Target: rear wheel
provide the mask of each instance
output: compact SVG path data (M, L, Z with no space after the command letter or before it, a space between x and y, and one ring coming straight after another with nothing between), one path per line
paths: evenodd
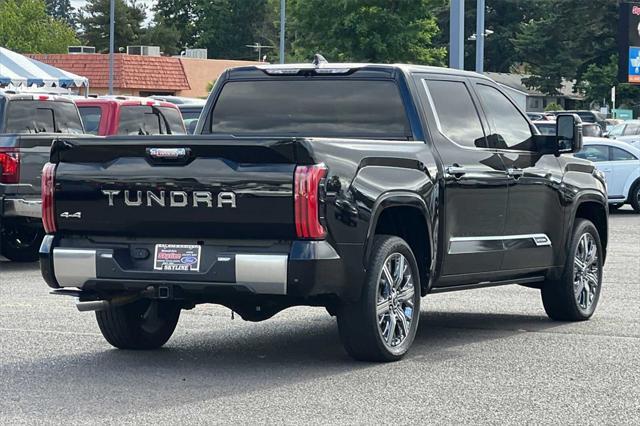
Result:
M560 280L546 282L542 289L542 298L545 310L549 317L555 320L572 321L588 320L593 314L598 304L602 283L603 253L599 235L593 223L585 219L576 219L572 239L570 254L567 258L564 271Z
M6 224L0 237L1 243L0 252L8 259L17 262L32 262L38 260L39 247L44 236L43 230L38 226L31 226L27 223L23 223L16 221Z
M96 312L96 318L100 329L105 339L113 346L122 349L155 349L161 347L168 341L175 329L180 315L180 308L175 302L162 301L147 299L143 299L126 305L111 308L107 310Z
M631 189L629 193L628 200L631 205L636 213L640 213L640 182L637 182Z
M420 313L420 281L417 264L410 248L403 239L393 236L376 236L362 295L358 302L342 305L338 312L337 319L341 340L348 354L357 360L370 361L394 361L404 357L412 344L417 330Z

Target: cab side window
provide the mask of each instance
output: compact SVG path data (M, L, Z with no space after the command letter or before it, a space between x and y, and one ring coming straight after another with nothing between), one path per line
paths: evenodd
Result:
M594 162L598 162L609 161L609 147L605 146L597 145L590 145L584 147L581 151L575 154L574 153L575 157L586 159Z
M489 147L501 149L532 151L536 150L535 142L528 122L510 100L496 88L482 84L476 84L476 89L491 129L491 134L487 136Z
M424 80L434 107L441 133L457 144L466 147L486 147L485 133L473 101L465 83L460 81L428 80Z

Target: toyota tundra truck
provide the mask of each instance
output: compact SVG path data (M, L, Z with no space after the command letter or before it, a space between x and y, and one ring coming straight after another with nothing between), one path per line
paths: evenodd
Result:
M348 354L357 360L392 361L403 357L413 343L421 316L421 297L431 294L514 284L540 289L544 309L552 320L575 321L590 319L599 301L607 243L608 212L605 180L591 162L571 156L582 146L581 120L575 115L558 115L556 136L541 136L526 116L495 82L476 73L416 65L332 64L317 56L312 64L242 66L223 73L208 99L194 135L111 137L108 144L98 139L56 140L43 174L43 219L47 233L40 250L42 275L54 293L75 296L79 311L94 311L102 334L111 345L123 349L155 349L166 343L175 329L181 311L205 303L222 304L249 321L262 321L293 305L320 306L336 317L340 338Z

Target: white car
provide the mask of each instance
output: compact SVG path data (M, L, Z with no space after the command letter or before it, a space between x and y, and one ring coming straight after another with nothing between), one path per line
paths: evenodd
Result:
M628 143L637 147L640 148L640 120L628 120L611 128L607 135L608 138Z
M584 148L574 156L593 161L598 169L605 174L610 207L614 209L628 203L633 207L636 212L640 214L640 149L625 142L603 138L584 137Z

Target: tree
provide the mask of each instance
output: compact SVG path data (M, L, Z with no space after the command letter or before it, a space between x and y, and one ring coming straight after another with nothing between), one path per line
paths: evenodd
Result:
M170 25L161 20L156 20L152 26L144 30L143 34L141 36L141 44L148 45L160 46L161 52L167 55L176 55L180 53L182 44L180 40L181 33L174 25Z
M82 38L84 42L91 46L95 46L97 51L107 52L109 48L109 32L110 0L88 0L84 8L81 9L79 20L80 25L82 29ZM123 48L129 45L141 44L141 39L144 31L142 25L146 17L145 8L134 1L127 3L123 0L115 0L115 35L116 51L119 47Z
M610 98L611 88L617 85L617 74L618 68L617 63L618 59L617 55L611 55L609 63L602 65L594 64L590 64L582 75L581 80L575 87L578 91L585 95L585 100L589 102L599 101Z
M602 66L608 63L611 55L616 51L617 12L618 4L617 0L601 0L595 8L592 3L576 0L549 0L536 3L537 8L536 15L523 23L520 30L512 40L520 60L525 64L525 70L533 75L524 82L529 86L548 94L557 94L563 79L571 80L575 79L580 80L591 64Z
M289 0L288 5L288 32L292 40L292 56L299 60L308 60L316 53L321 53L332 61L399 62L439 65L443 65L446 55L446 49L433 46L433 39L439 30L436 20L431 13L432 2L428 0L415 0L410 2L398 0L326 0L321 3L303 0Z
M70 0L46 0L47 13L51 16L62 21L67 22L70 26L74 27L76 24L76 14L74 9L71 4Z
M0 46L22 53L63 53L67 51L67 47L78 43L74 30L66 23L47 15L46 6L43 0L2 0L0 4Z

